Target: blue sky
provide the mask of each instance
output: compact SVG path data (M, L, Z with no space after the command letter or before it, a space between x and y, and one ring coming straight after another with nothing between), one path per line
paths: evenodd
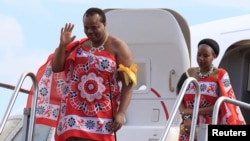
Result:
M250 8L249 10L250 0L189 0L0 0L0 78L0 82L9 84L16 85L22 73L27 72L31 72L36 73L38 68L46 59L48 55L57 47L59 40L59 35L61 27L67 22L71 22L75 24L74 34L76 35L78 39L84 36L82 21L82 16L86 9L90 7L111 8L169 8L181 14L186 20L190 26L210 21L237 16L241 15L250 14ZM2 104L0 107L0 117L4 112L8 101L13 91L7 90L0 88L0 103ZM18 97L17 104L14 106L19 108L23 105L26 96L22 96L23 94ZM30 78L26 78L23 87L29 89L31 80Z

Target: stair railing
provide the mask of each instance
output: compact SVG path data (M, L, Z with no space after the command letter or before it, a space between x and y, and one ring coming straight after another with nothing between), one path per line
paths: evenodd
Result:
M212 124L215 125L217 124L218 120L218 116L220 107L223 101L224 102L225 102L240 106L241 107L243 107L250 110L250 104L249 104L245 102L239 101L241 100L232 99L228 97L222 96L220 96L216 101L216 102L213 109L212 120Z
M189 84L190 83L194 83L195 86L197 90L196 92L194 106L194 111L192 117L191 129L190 136L190 141L194 141L195 135L195 129L197 121L198 112L199 108L200 94L200 88L198 82L195 78L191 77L188 77L184 82L178 95L175 103L170 114L171 115L168 120L167 123L167 124L164 129L159 141L165 141L166 139L172 124L176 114L178 112L179 108L180 105L182 101L187 88L188 88Z
M36 77L33 73L29 72L27 73L23 73L18 82L16 87L14 88L14 87L7 85L1 85L4 87L10 89L14 89L14 93L13 93L7 108L5 112L4 116L1 123L0 130L0 134L2 134L2 132L12 109L17 97L19 93L19 91L27 93L28 91L21 88L22 85L24 81L27 76L31 77L33 84L33 93L32 106L30 114L29 127L26 129L28 129L28 133L25 131L23 131L23 137L22 141L33 141L33 136L35 121L35 114L36 108L35 108L37 103L38 89L38 84L36 78Z

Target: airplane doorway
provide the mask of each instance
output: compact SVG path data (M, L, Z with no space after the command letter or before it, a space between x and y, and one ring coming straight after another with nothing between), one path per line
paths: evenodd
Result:
M237 42L236 42L230 46L228 48L225 52L225 53L219 65L219 67L226 69L229 74L230 78L231 84L233 88L237 99L247 103L250 103L250 40L242 40ZM248 125L249 123L250 125L250 111L246 109L242 108L241 109L244 117Z

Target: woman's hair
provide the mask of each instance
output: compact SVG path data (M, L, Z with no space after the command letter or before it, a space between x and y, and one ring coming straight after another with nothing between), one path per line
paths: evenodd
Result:
M177 84L176 92L177 94L178 95L182 87L184 82L188 77L186 72L184 72L181 76Z
M202 39L198 44L198 47L203 44L210 46L213 50L216 56L216 58L219 54L220 49L219 51L219 45L215 40L207 38L204 38L206 39Z

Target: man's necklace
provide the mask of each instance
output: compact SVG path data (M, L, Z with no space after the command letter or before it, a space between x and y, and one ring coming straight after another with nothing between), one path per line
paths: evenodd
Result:
M104 45L106 42L108 38L109 34L107 32L106 35L105 39L101 45L97 47L95 47L92 45L92 41L90 41L90 48L91 46L90 51L92 53L93 53L97 51L99 52L103 50L104 50Z
M197 74L199 78L205 78L209 76L213 71L214 69L213 65L212 65L209 70L206 74L202 74L200 70L200 68L198 68L198 70Z

